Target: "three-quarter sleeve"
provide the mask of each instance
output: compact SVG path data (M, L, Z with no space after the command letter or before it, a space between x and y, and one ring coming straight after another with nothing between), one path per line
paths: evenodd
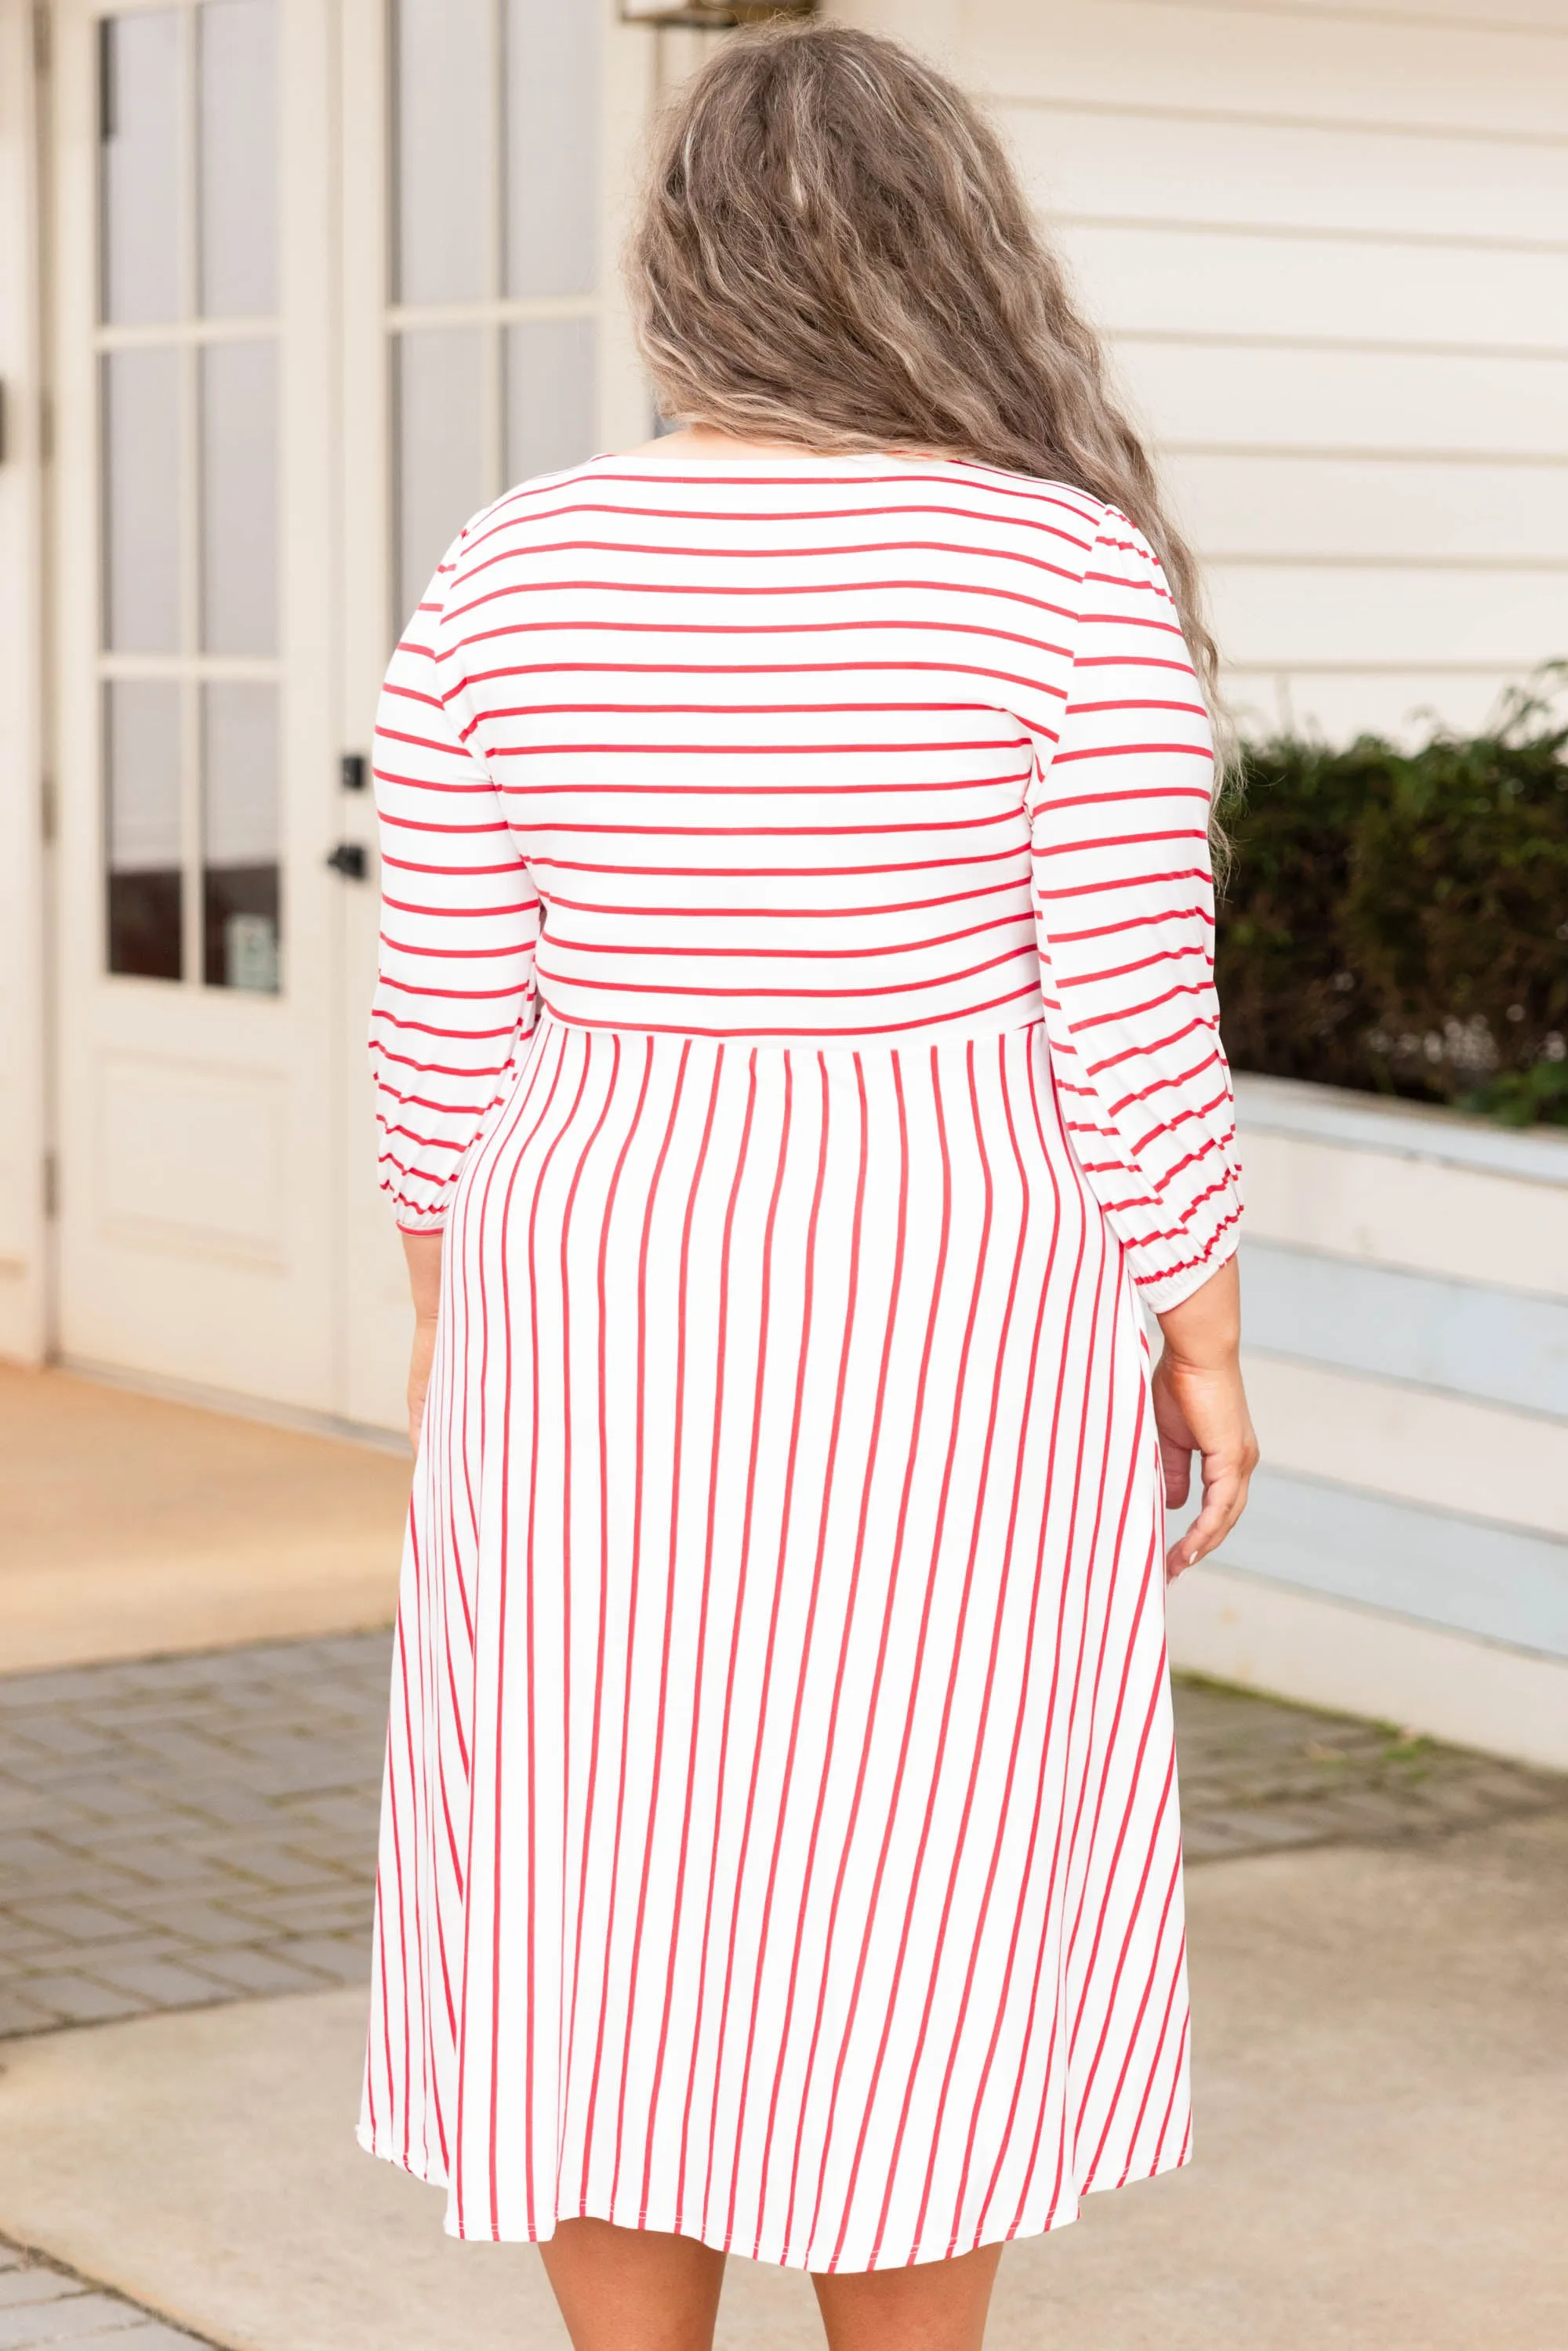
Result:
M1214 894L1207 829L1214 758L1208 719L1162 568L1145 537L1113 509L1104 518L1085 572L1066 702L1054 750L1043 745L1030 791L1035 903L1047 1032L1062 1114L1084 1172L1126 1252L1142 1299L1156 1311L1171 1308L1203 1283L1234 1250L1241 1204L1231 1084L1220 1040L1213 975Z
M373 766L382 875L379 969L371 1015L370 1050L375 1088L381 1179L405 1232L442 1230L460 1164L498 1094L517 1039L532 1024L534 950L540 919L538 897L490 775L468 742L460 670L449 650L444 602L462 540L440 568L391 664L378 709Z

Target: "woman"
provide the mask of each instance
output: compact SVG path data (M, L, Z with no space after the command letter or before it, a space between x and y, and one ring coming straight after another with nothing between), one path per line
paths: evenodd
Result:
M1237 1367L1237 1165L1211 982L1208 816L1214 651L1195 610L1193 569L994 139L956 89L887 41L826 26L740 39L708 62L665 124L629 268L647 365L678 433L514 490L457 539L391 667L377 746L387 941L373 1023L386 1176L405 1236L419 1325L409 1400L418 1457L397 1637L363 2141L446 2192L455 2234L538 2241L578 2351L706 2346L726 2251L811 2271L833 2346L977 2345L1000 2243L1071 2220L1081 2193L1180 2165L1189 2144L1179 1853L1163 1622L1162 1514L1202 1452L1205 1502L1168 1572L1211 1549L1239 1516L1255 1452ZM1152 1389L1140 1298L1166 1332Z

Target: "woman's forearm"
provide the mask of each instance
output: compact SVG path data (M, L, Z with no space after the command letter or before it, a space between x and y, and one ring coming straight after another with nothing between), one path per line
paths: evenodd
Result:
M441 1293L444 1234L405 1232L402 1235L414 1311L414 1327L407 1395L411 1446L417 1455L428 1386L433 1365Z
M436 1320L439 1306L444 1243L444 1233L413 1233L404 1231L402 1237L416 1320L428 1322Z
M1194 1369L1211 1368L1229 1362L1239 1352L1240 1331L1240 1296L1238 1263L1234 1255L1207 1281L1176 1306L1158 1315L1166 1352Z

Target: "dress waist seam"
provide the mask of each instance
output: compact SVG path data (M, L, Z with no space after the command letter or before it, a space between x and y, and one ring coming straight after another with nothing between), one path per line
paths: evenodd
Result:
M854 1056L929 1051L932 1048L955 1047L1040 1028L1044 1022L1044 1006L1037 998L1034 1008L1009 1019L971 1025L961 1019L934 1022L900 1033L859 1032L839 1035L800 1031L783 1034L741 1029L721 1031L632 1022L591 1022L570 1019L539 999L531 1034L536 1039L549 1028L591 1037L645 1039L667 1044L690 1043L750 1050Z

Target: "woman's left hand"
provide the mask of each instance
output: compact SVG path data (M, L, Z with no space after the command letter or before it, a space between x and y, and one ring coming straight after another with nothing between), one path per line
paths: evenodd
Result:
M1203 1499L1198 1517L1169 1548L1166 1575L1172 1580L1223 1542L1245 1509L1249 1479L1260 1458L1239 1365L1239 1292L1238 1270L1234 1258L1186 1301L1160 1316L1165 1345L1153 1374L1153 1398L1167 1508L1177 1508L1188 1499L1193 1454L1201 1456Z

